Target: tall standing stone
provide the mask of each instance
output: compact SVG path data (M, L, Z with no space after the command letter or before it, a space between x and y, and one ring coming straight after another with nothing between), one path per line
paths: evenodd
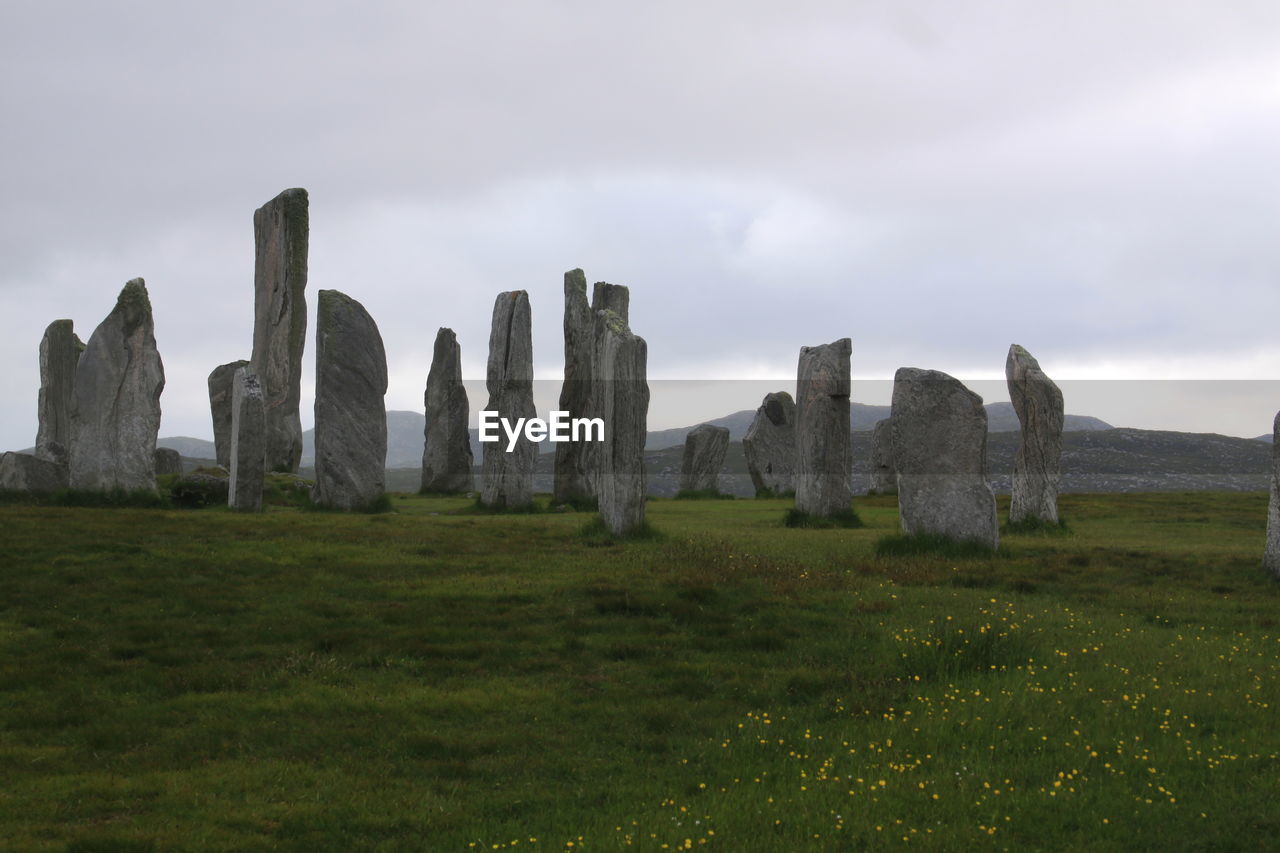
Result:
M316 350L315 447L315 486L312 499L321 506L347 510L368 508L384 495L387 440L385 401L388 379L384 345L376 324L359 302L335 290L318 291Z
M495 411L513 426L520 420L536 417L532 388L532 353L530 308L527 291L500 292L494 303L487 368L488 411ZM488 507L498 509L517 509L532 504L533 472L538 446L521 433L510 452L505 434L499 428L500 440L483 444L481 503Z
M629 326L629 288L624 285L619 285L601 281L594 284L593 289L591 309L594 314L600 311L611 311L616 315L619 321Z
M796 487L796 510L817 517L830 517L850 510L851 497L850 480L852 473L851 425L850 397L851 391L850 357L852 340L844 338L828 344L801 348L798 364L796 430L797 452Z
M1276 578L1280 580L1280 413L1277 413L1273 425L1272 462L1272 472L1263 566Z
M76 368L71 411L70 488L96 490L156 490L154 451L161 417L159 400L165 384L164 368L155 343L152 310L144 281L140 278L129 281L120 293L115 307L92 334Z
M64 466L68 465L71 430L70 414L76 367L86 346L73 331L73 322L67 319L53 321L46 329L39 346L40 385L38 400L38 427L34 455L38 458Z
M728 429L704 423L690 430L686 437L682 458L680 485L680 492L692 492L719 491L719 478L728 444L730 434Z
M894 462L897 470L898 498L901 528L906 535L935 534L959 541L974 541L995 550L999 539L995 499L986 477L987 418L981 397L947 374L937 371L901 367L895 374L891 411Z
M794 492L796 459L796 404L789 393L782 391L766 395L743 439L743 448L749 473L757 495L768 494L778 496Z
M234 372L232 386L229 459L228 504L232 509L251 512L262 511L265 474L265 410L262 388L257 376L243 366Z
M647 382L647 345L644 339L632 333L622 315L610 309L602 309L595 314L594 333L592 400L593 412L605 423L603 440L589 458L593 466L594 491L597 496L600 515L607 529L614 535L624 535L642 528L645 519L646 483L644 455L650 394Z
M207 381L214 435L215 457L218 465L229 469L230 464L234 381L238 369L250 366L250 361L239 360L217 366L209 375Z
M460 493L470 491L473 486L473 459L468 429L469 403L462 378L460 348L453 329L440 328L435 339L433 355L424 394L425 420L421 488L423 493Z
M593 350L595 346L595 316L587 300L586 274L580 269L574 269L564 274L564 377L559 400L559 409L568 413L570 418L590 417L593 368ZM588 462L590 450L588 443L579 441L558 442L555 447L553 501L558 504L591 498L595 494Z
M869 495L897 495L897 476L893 459L892 436L892 419L886 418L877 422L872 430L871 453L871 467L869 489Z
M307 192L303 189L288 189L254 212L255 250L255 319L251 365L263 386L266 415L266 463L269 470L297 472L302 450L302 432L300 418L300 381L307 323L305 294L308 266L309 214Z
M1012 403L1021 425L1021 439L1015 458L1009 519L1011 523L1032 519L1054 524L1058 523L1057 500L1064 419L1064 404L1060 389L1041 369L1036 359L1020 345L1012 344L1006 362L1006 377Z

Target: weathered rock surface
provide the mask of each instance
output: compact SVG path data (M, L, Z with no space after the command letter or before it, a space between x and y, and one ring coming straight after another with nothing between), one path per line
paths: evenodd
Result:
M251 512L262 511L265 474L265 408L263 391L258 377L246 367L240 367L234 374L232 388L228 491L228 505L233 509Z
M743 439L743 448L751 480L757 494L768 493L779 495L794 492L796 459L796 404L789 393L782 391L766 395Z
M385 400L388 378L384 345L376 324L359 302L335 290L318 291L316 350L315 447L315 487L312 498L318 505L347 510L367 508L383 496L385 489L385 462L387 443ZM266 428L269 452L271 432L269 408Z
M12 452L7 452L0 455L0 490L7 490L40 493L54 492L68 487L68 471L66 466L37 456Z
M1064 417L1063 397L1058 387L1041 369L1036 359L1021 346L1012 344L1006 362L1006 377L1012 403L1021 425L1021 440L1015 460L1009 521L1013 523L1029 519L1035 519L1050 523L1058 522L1057 499L1059 487Z
M519 419L536 417L532 388L533 375L530 308L527 291L500 292L494 303L487 368L488 411L496 411L514 427ZM533 471L538 446L521 434L510 452L505 434L500 428L500 441L485 443L483 447L481 503L489 508L514 509L525 507L532 503Z
M140 278L129 281L120 293L116 306L92 334L76 367L71 412L71 440L69 458L69 480L71 488L98 490L155 490L155 446L161 415L159 400L165 384L164 369L154 338L152 310L144 281Z
M34 456L64 466L68 465L71 430L70 413L76 368L85 345L74 332L71 319L55 320L46 329L39 346L40 386L38 398L38 427Z
M1270 493L1263 567L1275 577L1280 579L1280 413L1277 413L1273 426L1273 440L1271 452L1271 466Z
M570 418L593 417L591 400L593 373L593 352L595 348L595 315L588 303L585 273L580 269L574 269L564 274L564 377L559 400L559 410L568 412ZM594 497L593 479L588 461L591 453L590 442L568 441L555 444L553 499L556 504Z
M844 338L828 344L801 348L798 364L796 430L797 457L796 480L796 509L813 516L828 517L850 510L852 465L850 422L851 375L850 371L851 339Z
M643 527L645 516L646 477L644 463L644 448L647 430L647 413L650 397L647 381L647 345L644 339L632 333L622 316L607 308L595 313L593 367L595 378L592 391L593 415L601 417L605 423L604 438L589 457L594 468L594 488L602 521L613 535L624 535Z
M629 288L624 285L619 285L601 281L594 283L592 296L591 311L595 314L601 311L612 311L623 324L629 324Z
M235 374L239 369L250 365L249 361L240 360L217 366L209 375L207 381L214 435L215 457L218 464L226 468L230 467L232 416L232 400Z
M300 382L307 324L305 293L308 271L309 203L306 189L287 189L253 213L256 250L255 271L255 320L251 360L252 370L262 383L266 413L266 464L269 470L296 473L302 453L302 432L300 420Z
M470 491L473 486L473 459L468 430L469 402L462 379L460 348L453 330L440 327L435 340L433 355L424 394L425 419L421 485L420 490L425 493L461 493Z
M729 429L704 423L691 430L686 438L682 460L680 491L718 491L720 473L729 441Z
M180 452L174 449L157 447L154 455L156 476L175 474L181 474L183 469Z
M871 450L871 469L868 493L874 495L893 495L897 493L897 477L893 459L892 440L892 426L890 418L886 418L876 423L872 431Z
M899 513L902 530L908 535L937 534L959 541L975 541L993 549L999 545L995 498L987 480L986 455L987 420L981 397L944 372L901 367L895 374L891 413L893 456L897 472Z

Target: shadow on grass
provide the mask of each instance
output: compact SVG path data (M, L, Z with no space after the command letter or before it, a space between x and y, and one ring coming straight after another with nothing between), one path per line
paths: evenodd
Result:
M305 512L322 512L368 514L376 514L393 512L394 508L390 495L384 492L377 498L367 504L349 509L338 508L316 503L309 494L300 495L298 499L298 505Z
M594 546L606 546L616 544L620 542L643 541L659 541L664 538L662 533L645 521L638 528L621 535L615 535L607 527L601 517L597 516L590 521L579 530L578 535L586 544Z
M864 523L852 508L838 512L830 516L818 516L793 508L788 510L784 518L784 526L791 528L824 529L842 528L851 529L864 527Z
M713 489L706 489L692 490L684 489L680 490L673 496L673 500L735 500L736 496Z
M970 540L957 540L938 534L918 534L914 535L894 534L880 538L875 544L875 556L883 557L938 556L954 559L988 558L999 553L981 542Z
M1044 537L1057 536L1069 536L1074 535L1074 531L1064 519L1059 519L1056 523L1033 517L1028 517L1015 522L1009 522L1001 527L1001 534L1040 536Z

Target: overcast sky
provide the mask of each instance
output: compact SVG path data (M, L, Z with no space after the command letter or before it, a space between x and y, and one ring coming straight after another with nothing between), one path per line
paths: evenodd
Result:
M854 377L887 379L898 366L931 367L971 380L1000 378L1010 342L1025 345L1053 378L1256 380L1224 384L1214 406L1126 382L1123 395L1068 394L1067 409L1123 425L1261 435L1280 406L1280 3L1260 2L771 2L209 3L4 1L0 6L0 217L0 449L30 447L36 432L39 339L50 320L69 317L86 341L130 277L147 279L166 376L161 434L211 437L205 377L215 365L250 355L253 305L253 210L288 186L311 193L310 321L302 418L310 425L315 291L335 287L362 302L380 326L390 361L389 409L419 409L436 327L457 330L468 377L482 377L493 298L500 290L529 290L538 377L559 377L562 363L562 273L570 267L632 288L631 327L649 342L650 378L775 378L792 388L799 346L852 337ZM708 411L654 399L653 427L675 426L759 404L748 398ZM888 383L877 383L863 402L886 403ZM977 389L989 400L1008 399L996 382Z

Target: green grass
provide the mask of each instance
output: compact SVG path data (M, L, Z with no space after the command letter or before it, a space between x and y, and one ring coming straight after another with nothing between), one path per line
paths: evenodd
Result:
M881 557L907 557L921 555L932 555L951 560L962 560L992 556L992 548L982 542L967 540L955 540L943 535L931 534L892 534L881 538L875 544L874 553Z
M779 525L787 501L651 501L646 516L661 536L622 542L583 534L580 513L476 514L467 499L392 495L393 514L308 513L277 506L258 516L198 510L3 505L0 518L0 848L29 851L618 849L819 850L1261 850L1273 845L1279 829L1280 587L1260 569L1267 499L1263 494L1062 496L1072 536L1020 536L1010 553L957 560L942 551L877 555L875 543L897 531L896 498L861 498L863 528L816 531Z
M735 500L736 496L729 493L722 492L714 488L709 488L705 489L682 489L676 492L672 499L675 500Z
M848 529L859 528L865 526L860 516L852 508L827 516L819 516L791 507L785 513L783 523L787 528L821 529L844 528Z

